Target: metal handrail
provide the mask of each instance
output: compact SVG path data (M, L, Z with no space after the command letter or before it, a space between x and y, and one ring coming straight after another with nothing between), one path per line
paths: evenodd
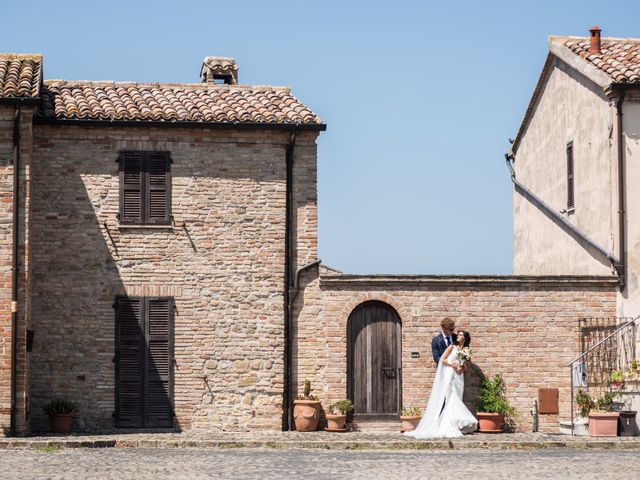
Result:
M630 325L636 322L640 317L639 315L632 320L625 323L608 336L596 344L591 347L586 351L567 365L569 367L582 358L588 354L600 345L605 342L612 337L622 330L626 328Z
M574 435L575 426L574 417L574 378L573 365L587 355L625 329L632 325L635 325L640 317L639 315L633 319L623 324L609 335L588 349L566 366L570 368L571 410L571 434Z

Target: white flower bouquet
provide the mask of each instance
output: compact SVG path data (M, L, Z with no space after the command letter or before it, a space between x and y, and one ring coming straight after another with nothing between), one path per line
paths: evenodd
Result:
M472 357L473 352L469 347L465 347L459 350L458 350L456 355L460 365L461 367L465 362L466 361L470 361Z

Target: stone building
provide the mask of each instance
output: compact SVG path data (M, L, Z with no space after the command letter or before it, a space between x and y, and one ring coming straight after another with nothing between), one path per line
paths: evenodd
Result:
M231 58L206 57L198 84L152 84L43 80L40 55L4 55L0 57L0 329L0 426L8 433L22 434L47 429L43 406L52 398L69 398L80 403L74 429L85 432L125 429L238 430L291 428L291 403L303 381L309 379L323 403L347 397L355 400L355 422L363 427L369 419L396 419L402 406L424 406L435 369L429 346L441 318L447 315L472 332L475 368L468 377L466 398L471 409L480 375L504 374L510 399L522 414L517 428L530 429L528 412L542 387L559 390L558 408L540 418L543 431L557 431L559 419L571 412L567 363L577 355L580 317L615 317L618 281L606 267L587 272L551 272L547 275L348 275L330 268L317 259L316 139L325 124L284 88L239 85L237 65Z
M69 398L80 403L75 429L97 431L121 427L144 428L281 428L289 272L316 258L316 137L326 126L286 88L239 85L234 59L207 57L202 65L201 84L147 84L100 82L42 81L43 59L37 55L4 55L0 57L0 276L0 427L20 433L48 429L42 406L55 397ZM12 275L12 253L18 265L17 280ZM12 285L20 286L14 299Z

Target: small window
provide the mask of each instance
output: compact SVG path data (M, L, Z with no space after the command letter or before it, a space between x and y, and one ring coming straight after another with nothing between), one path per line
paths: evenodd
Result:
M120 191L120 203L119 220L121 224L138 225L171 225L171 181L170 168L171 160L169 152L141 151L121 151L119 157Z
M566 150L567 164L567 211L571 212L575 210L574 183L574 163L573 144L573 140L567 144Z

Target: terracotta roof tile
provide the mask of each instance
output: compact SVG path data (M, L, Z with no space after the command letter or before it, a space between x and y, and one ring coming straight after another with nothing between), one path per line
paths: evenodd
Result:
M601 55L589 54L589 38L567 37L560 37L556 39L567 47L573 52L592 64L610 76L614 82L621 83L640 83L640 40L632 39L602 38L601 43Z
M42 74L42 55L36 54L0 54L0 98L35 98L39 97Z
M150 84L51 80L44 82L41 105L39 115L46 118L69 119L114 120L225 123L277 123L322 124L320 118L290 94L290 89L281 87L262 87L230 85L194 84Z

